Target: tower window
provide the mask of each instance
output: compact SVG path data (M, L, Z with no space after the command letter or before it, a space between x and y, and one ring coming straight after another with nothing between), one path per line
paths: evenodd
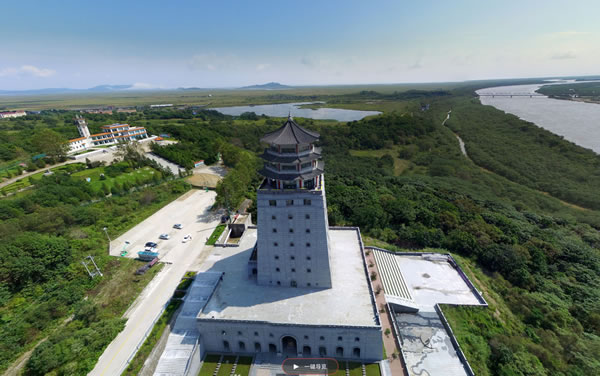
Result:
M294 200L286 200L286 206L290 206L294 205Z
M296 272L296 269L295 268L291 268L291 272Z
M281 282L279 281L277 281L277 285L280 286L281 284ZM272 334L271 335L272 337Z
M293 256L290 256L291 261L292 260L295 260L295 256L291 255Z
M309 199L304 199L304 205L311 205L311 200Z
M310 233L311 232L309 227L308 229L307 227L306 232L306 233Z
M311 273L311 269L309 267L307 270L307 273Z
M307 260L311 260L311 256L307 256L306 259Z
M342 341L343 339L343 337L342 336L338 336L338 341Z
M278 242L274 242L273 244L276 248L278 246Z
M310 214L306 214L305 217L306 219L310 219Z
M325 340L325 337L324 336L320 336L320 340L323 340L321 341Z
M272 220L276 220L276 216L274 214L272 217Z
M278 260L280 258L278 257L280 256L276 255L274 256L275 260Z
M311 287L311 283L309 283L311 282L307 283L307 287Z
M311 243L307 242L306 245L306 247L310 247L311 245Z
M278 266L276 269L276 272L280 272L280 268ZM279 280L278 283L279 285Z
M290 242L290 247L294 247L294 242Z
M293 227L292 229L291 227L289 230L290 233L293 233L294 231Z
M293 219L293 215L292 214L288 214L288 219Z
M277 233L277 229L275 228L273 228L272 231L273 233Z
M269 200L269 206L276 206L276 200Z

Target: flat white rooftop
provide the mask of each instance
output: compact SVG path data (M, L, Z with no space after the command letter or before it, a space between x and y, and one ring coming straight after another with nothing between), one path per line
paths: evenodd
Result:
M480 305L479 301L470 288L460 276L457 271L447 260L443 255L423 256L403 256L401 253L395 256L406 283L412 291L412 296L422 311L434 311L434 305L437 303L473 305Z
M297 288L278 286L271 287L258 285L247 277L247 264L256 240L256 229L247 229L243 237L239 248L216 248L201 269L205 271L215 271L224 272L223 280L203 310L197 316L201 319L243 320L291 324L353 326L378 326L368 284L369 282L365 274L357 230L329 230L330 242L330 263L333 287L329 289Z

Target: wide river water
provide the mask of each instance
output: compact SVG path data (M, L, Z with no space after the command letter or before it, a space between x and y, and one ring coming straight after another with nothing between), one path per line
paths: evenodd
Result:
M304 108L300 108L300 106L315 102L303 102L301 103L293 103L275 104L248 106L239 106L214 108L210 108L227 115L238 116L245 112L253 112L259 115L265 115L273 117L287 117L289 113L293 116L316 119L331 119L345 122L359 120L367 116L380 114L380 112L374 111L365 111L329 108L320 108L316 109Z
M586 103L567 100L552 99L545 96L530 97L526 96L516 96L512 97L500 96L493 97L489 96L480 96L481 104L490 105L505 112L513 114L524 120L534 123L539 126L561 136L570 141L583 147L591 149L600 154L600 104ZM497 94L526 93L538 94L534 92L544 84L522 85L494 87L477 90L478 94L492 93ZM559 84L550 81L548 84Z

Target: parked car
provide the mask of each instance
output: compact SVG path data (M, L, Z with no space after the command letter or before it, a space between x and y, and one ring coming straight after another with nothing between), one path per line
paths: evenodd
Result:
M160 235L159 238L159 239L164 240L169 240L170 238L170 236L168 234L164 233Z
M184 237L182 241L184 243L186 243L192 239L191 235L189 234L188 234L185 236Z
M183 225L181 224L176 224L172 227L176 229L182 229L183 227Z
M147 242L145 245L145 251L154 251L157 247L158 246L157 243L151 242Z

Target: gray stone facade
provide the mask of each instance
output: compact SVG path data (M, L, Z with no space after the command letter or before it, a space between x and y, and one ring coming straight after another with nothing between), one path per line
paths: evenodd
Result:
M381 329L376 327L313 326L307 325L279 324L264 322L255 322L212 320L198 320L198 328L202 345L207 351L216 352L243 354L249 354L267 352L293 357L333 357L343 359L369 360L376 361L382 358L382 344ZM293 340L290 344L289 336ZM289 346L295 342L296 346Z
M331 284L328 225L324 184L322 190L282 190L260 189L257 195L258 242L257 279L258 284L274 286L309 287L330 288Z

